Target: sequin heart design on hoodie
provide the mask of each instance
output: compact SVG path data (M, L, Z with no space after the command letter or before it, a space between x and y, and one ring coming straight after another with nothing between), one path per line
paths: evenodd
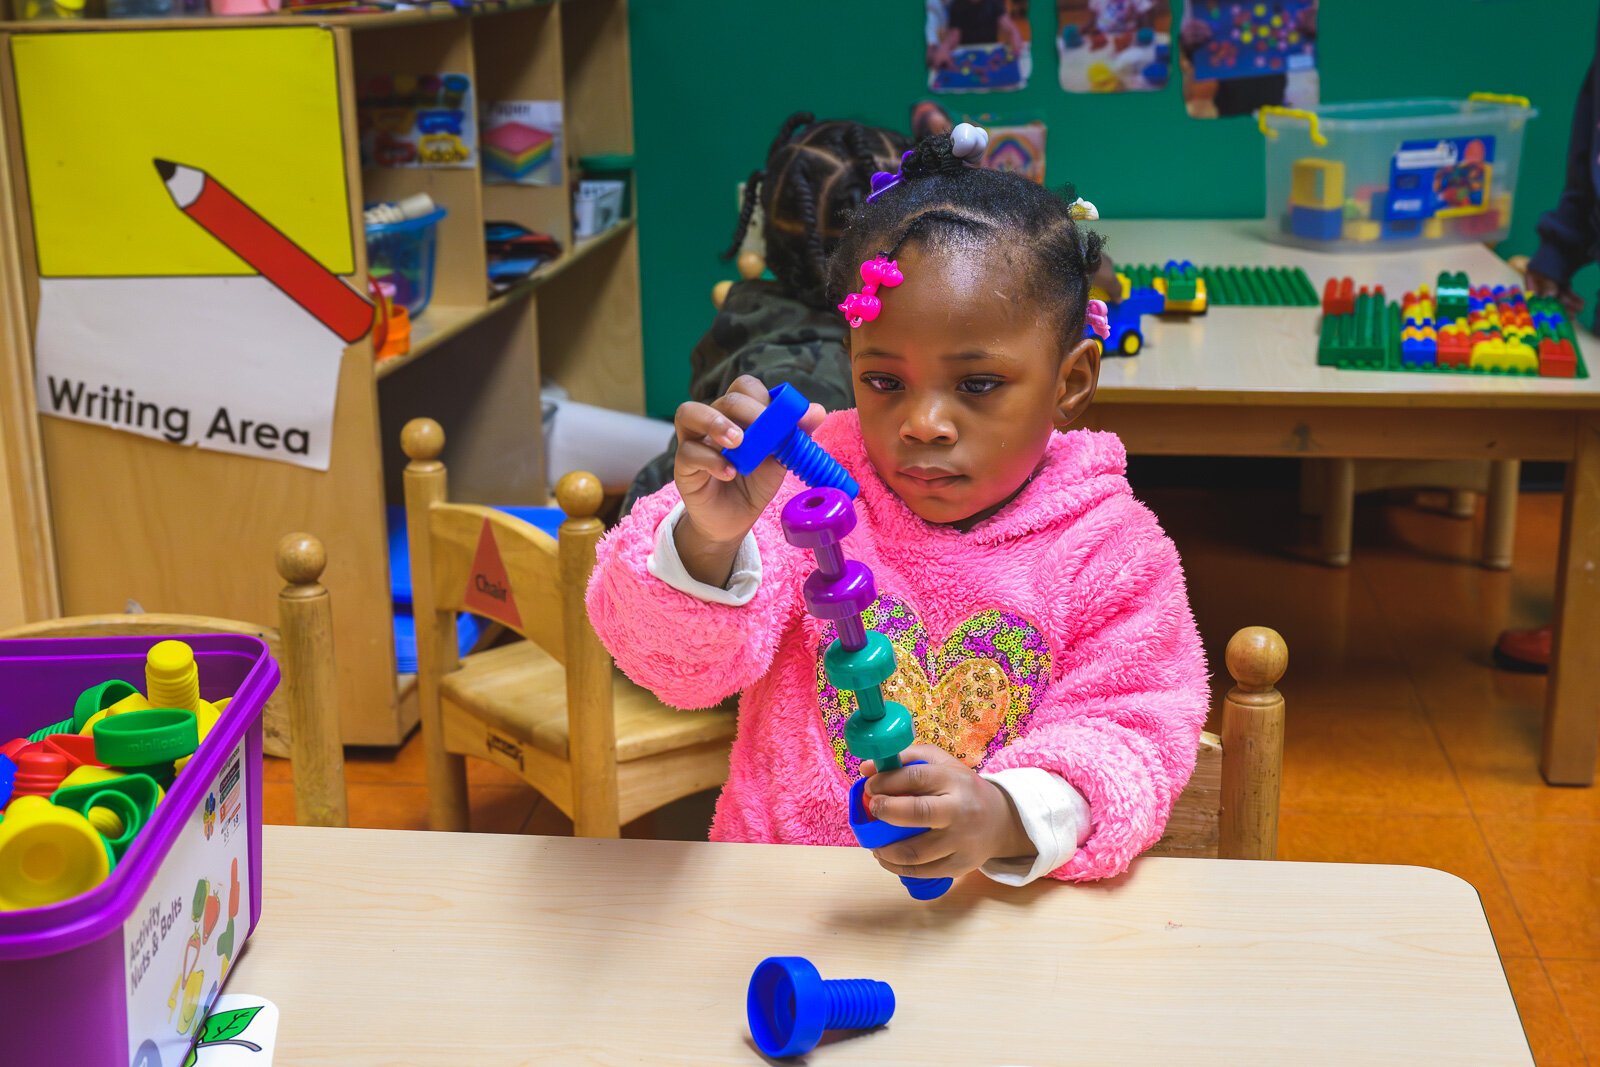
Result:
M863 615L864 625L887 636L895 650L897 672L883 687L885 698L903 704L913 713L917 742L937 745L973 769L1019 736L1050 682L1052 660L1045 636L1032 622L1014 613L991 609L966 618L937 647L916 612L893 596L883 593ZM829 623L818 646L816 671L819 706L836 760L850 777L858 776L859 760L847 751L843 725L856 708L855 694L835 688L827 679L822 656L837 634Z

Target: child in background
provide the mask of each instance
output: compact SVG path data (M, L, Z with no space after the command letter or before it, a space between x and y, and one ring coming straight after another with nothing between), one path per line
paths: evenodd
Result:
M1115 34L1132 33L1142 28L1154 28L1156 5L1155 0L1088 0L1088 7L1095 20L1094 29L1103 34Z
M722 258L732 260L742 247L757 201L761 204L767 264L776 281L742 280L733 285L710 328L691 355L691 399L707 404L722 396L741 375L752 374L775 386L788 383L829 411L853 405L843 319L827 299L826 260L869 191L872 173L895 166L909 144L901 134L846 121L816 121L810 113L791 114L771 144L764 168L751 174L745 185L742 209L732 242ZM623 513L671 481L677 441L639 472L624 502Z
M1527 291L1557 298L1575 322L1586 304L1572 287L1573 276L1582 268L1600 259L1600 80L1595 69L1600 62L1600 25L1596 28L1595 53L1579 91L1572 122L1563 189L1556 207L1542 216L1537 227L1541 245L1528 264L1524 278ZM1547 673L1552 654L1553 634L1551 624L1535 628L1506 630L1500 634L1494 649L1495 662L1505 669L1531 673Z
M975 870L1017 885L1045 875L1078 881L1115 875L1160 837L1174 801L1191 775L1208 700L1205 666L1176 550L1125 483L1123 446L1112 434L1061 431L1086 411L1097 383L1099 344L1085 338L1086 316L1104 336L1104 307L1086 298L1101 242L1076 228L1065 202L1021 176L974 167L983 137L966 124L921 144L857 217L832 260L832 299L858 287L863 261L893 259L904 278L848 336L857 409L824 415L815 405L803 425L859 481L858 524L844 548L873 571L880 594L864 622L892 639L899 669L885 693L913 710L918 741L904 756L928 762L871 778L868 801L876 818L929 831L875 852L892 873L943 878ZM821 658L835 631L806 612L800 588L813 562L782 537L779 510L803 486L771 460L743 479L722 456L767 404L765 383L744 377L712 405L689 401L678 410L675 484L645 500L602 542L587 604L598 633L627 674L675 707L708 707L741 690L740 726L710 836L718 840L851 846L845 798L854 776L875 771L848 754L841 729L853 706L826 681Z

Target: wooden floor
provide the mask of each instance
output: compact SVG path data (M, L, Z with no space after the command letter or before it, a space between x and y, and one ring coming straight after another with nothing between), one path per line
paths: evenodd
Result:
M1520 507L1516 566L1510 574L1489 573L1473 565L1482 526L1399 503L1361 501L1354 564L1337 572L1309 562L1316 535L1286 495L1173 490L1146 494L1185 557L1195 612L1218 679L1223 643L1237 627L1256 623L1274 626L1287 638L1292 658L1283 687L1288 709L1280 856L1284 859L1415 864L1451 871L1475 885L1483 901L1539 1065L1600 1063L1600 789L1548 788L1536 774L1544 680L1491 670L1487 652L1502 625L1540 623L1550 611L1560 496L1525 494ZM348 765L351 820L358 826L420 828L426 823L421 747L415 737L397 753L352 750ZM489 764L469 760L474 830L570 834L570 823L529 790ZM627 836L703 837L710 798L695 798L627 827ZM266 821L293 821L288 764L270 759L266 774Z

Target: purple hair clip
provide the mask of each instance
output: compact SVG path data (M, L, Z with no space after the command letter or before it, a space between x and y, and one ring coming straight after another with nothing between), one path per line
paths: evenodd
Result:
M984 128L964 122L955 126L950 134L952 155L975 164L980 162L989 140L989 134ZM869 203L902 181L904 164L913 154L912 150L902 155L899 169L893 172L885 171L876 172L871 178L870 191L865 200Z
M902 284L904 277L896 261L888 259L886 254L880 253L874 259L863 261L859 269L864 283L861 293L850 293L838 307L845 316L851 328L858 328L865 322L873 321L880 315L882 304L876 293L879 288L891 288Z

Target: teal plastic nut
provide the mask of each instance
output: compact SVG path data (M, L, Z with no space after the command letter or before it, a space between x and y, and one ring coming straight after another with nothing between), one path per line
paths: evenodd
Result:
M897 667L893 646L887 637L880 632L868 630L866 647L853 651L845 649L840 641L835 640L825 652L825 669L828 679L836 688L858 692L880 686L892 677Z
M888 701L885 705L885 714L879 719L869 719L860 714L852 715L845 723L845 740L849 751L860 760L873 760L883 770L885 761L891 761L897 767L899 754L915 742L914 720L909 710L899 703Z

